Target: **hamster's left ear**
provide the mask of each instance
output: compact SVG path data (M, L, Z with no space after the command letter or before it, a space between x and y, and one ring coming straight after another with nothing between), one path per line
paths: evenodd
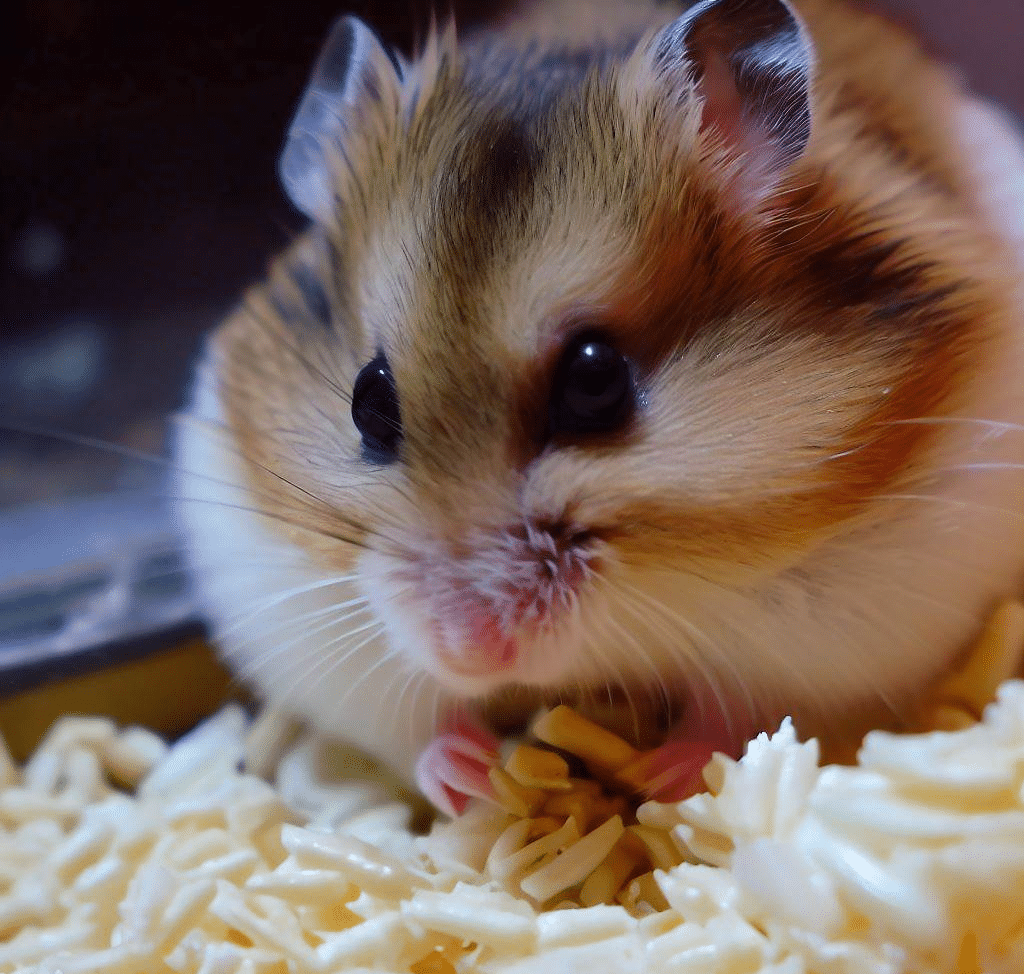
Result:
M655 72L678 89L678 85L694 86L701 101L701 129L713 131L738 156L749 181L771 183L805 151L811 135L811 89L814 55L810 36L787 0L702 0L657 34L648 52Z

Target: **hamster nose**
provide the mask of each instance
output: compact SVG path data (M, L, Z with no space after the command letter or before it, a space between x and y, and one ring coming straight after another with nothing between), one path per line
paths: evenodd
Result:
M590 555L590 542L595 539L592 533L565 520L543 519L531 519L509 533L519 538L523 547L521 555L525 560L534 562L540 570L543 581L573 589L582 581Z
M523 522L507 527L507 535L515 538L525 547L535 554L542 557L559 557L580 552L594 539L593 533L562 518L536 517L526 518Z

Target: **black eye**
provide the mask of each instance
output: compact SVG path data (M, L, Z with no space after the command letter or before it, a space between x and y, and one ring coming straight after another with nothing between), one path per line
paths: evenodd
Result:
M395 461L402 436L401 420L396 385L386 357L382 353L365 366L357 376L352 395L352 419L362 438L364 450L373 461L385 463Z
M551 432L558 437L613 432L621 428L632 414L635 403L635 391L630 363L603 336L588 333L576 339L565 350L554 375L550 405Z

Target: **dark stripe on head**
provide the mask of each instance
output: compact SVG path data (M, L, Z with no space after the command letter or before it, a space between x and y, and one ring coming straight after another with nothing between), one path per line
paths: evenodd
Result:
M792 210L777 212L774 226L765 234L727 221L712 196L690 190L687 197L688 224L682 233L674 233L673 211L652 221L647 244L640 249L643 258L624 279L611 324L630 352L645 368L656 369L701 333L734 326L749 315L760 321L765 303L787 310L779 320L786 330L819 332L823 339L858 344L870 339L885 341L894 352L914 342L930 348L945 345L962 327L963 283L921 249L913 239L882 232L871 222L871 215L849 206L827 206L818 188L791 202Z
M488 121L478 130L467 149L467 180L465 200L465 213L467 220L484 224L497 217L510 215L522 207L533 185L538 164L537 149L523 126L513 119L494 119Z
M284 273L271 279L266 291L266 298L278 320L292 328L300 328L311 325L322 328L328 328L332 320L330 301L321 282L317 279L315 269L299 259L284 268Z
M468 134L456 148L438 186L437 205L442 217L439 258L462 280L479 278L498 254L514 252L518 245L521 228L528 215L540 162L540 150L524 125L513 118L491 116Z

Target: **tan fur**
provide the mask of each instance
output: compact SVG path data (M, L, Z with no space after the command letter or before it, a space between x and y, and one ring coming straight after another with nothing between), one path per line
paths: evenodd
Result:
M435 695L415 717L421 736L437 700L492 692L511 680L507 673L472 683L448 675L426 645L415 659L393 660L384 647L431 642L433 598L416 579L441 570L475 585L495 571L509 527L532 517L569 523L593 534L592 579L575 608L535 633L511 682L575 693L622 682L640 696L661 682L679 694L702 679L754 700L743 704L767 721L793 710L824 711L910 690L938 671L974 629L994 597L1020 582L1020 563L1000 548L988 582L967 566L958 613L908 611L903 628L835 598L833 619L824 592L862 592L862 575L886 565L887 547L952 524L947 541L906 552L908 599L947 599L948 583L916 586L919 559L956 558L964 543L955 509L935 518L882 498L919 493L978 446L980 430L918 419L1024 420L1020 397L986 398L995 364L1019 353L1023 328L1007 247L982 221L956 119L963 97L911 38L837 0L798 0L817 51L811 147L755 211L731 197L737 163L700 124L700 104L665 88L642 41L624 62L580 76L567 95L536 106L516 101L515 78L474 63L474 51L526 43L544 29L527 18L499 38L480 35L458 49L451 34L435 37L401 89L352 122L343 157L335 158L338 208L330 224L300 238L213 338L204 365L211 422L218 422L247 506L268 512L258 526L322 573L358 573L340 592L369 599L385 630L368 648L364 670L383 658L381 690L402 698L422 668ZM549 373L565 335L581 322L600 322L636 361L649 404L626 439L553 449L542 441ZM400 463L382 469L364 463L347 402L357 372L380 348L386 351L399 388L404 435ZM389 749L342 715L323 713L331 692L311 700L297 667L247 667L253 649L227 637L228 652L263 690L398 763L416 740ZM309 267L330 309L331 322L312 321L309 296L294 281L299 267ZM499 122L512 103L541 151L529 159ZM835 677L812 641L831 631L837 640ZM255 623L244 631L268 655L276 637L259 638ZM224 597L210 596L211 612L226 629ZM615 7L633 22L640 8ZM185 512L195 534L202 518Z

